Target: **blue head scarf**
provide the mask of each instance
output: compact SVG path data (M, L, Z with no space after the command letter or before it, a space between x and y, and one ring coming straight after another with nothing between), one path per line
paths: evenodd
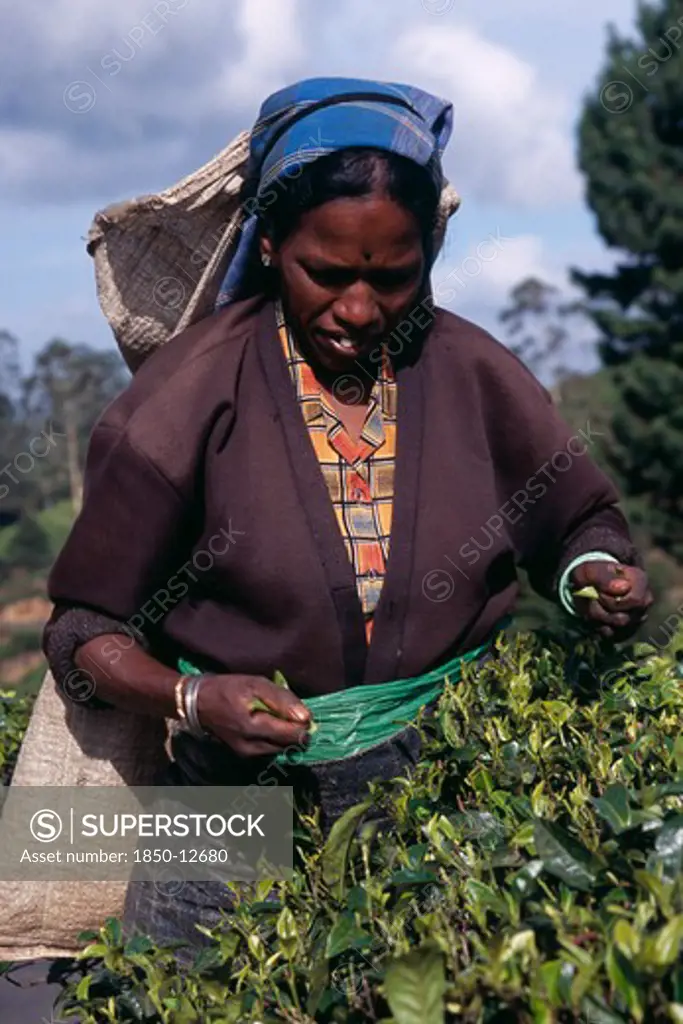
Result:
M338 150L356 147L369 147L388 151L408 158L427 169L440 192L443 182L441 158L452 131L453 109L451 104L415 87L360 79L320 78L302 81L273 94L263 104L251 134L247 180L254 183L254 197L245 203L245 217L238 246L219 291L216 309L243 296L249 268L257 256L258 238L258 210L272 204L277 197L278 186L299 175L305 165Z

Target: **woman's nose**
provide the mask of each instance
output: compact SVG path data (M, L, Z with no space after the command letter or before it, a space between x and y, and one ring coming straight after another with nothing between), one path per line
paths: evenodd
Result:
M379 326L381 321L381 314L373 292L364 282L356 282L337 299L333 310L335 317L344 327L357 331Z

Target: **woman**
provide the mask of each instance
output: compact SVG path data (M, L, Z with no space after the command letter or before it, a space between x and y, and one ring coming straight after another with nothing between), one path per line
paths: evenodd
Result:
M416 762L420 747L415 729L379 729L384 693L395 698L392 721L412 719L395 711L428 703L462 654L481 652L516 601L518 564L526 568L536 589L615 639L632 634L652 601L613 488L589 459L589 435L571 437L540 385L510 352L473 324L434 306L429 285L442 174L441 157L451 131L452 106L415 88L335 78L300 83L267 99L253 133L246 207L250 215L212 317L183 332L152 357L99 421L91 439L83 509L52 572L49 590L56 607L45 634L45 650L58 683L80 668L92 674L100 703L184 722L174 735L172 781L193 784L245 784L283 751L314 749L310 710L321 695L334 694L341 719L354 707L367 739L321 763L303 754L284 780L314 794L327 827L363 794L369 779L395 776ZM216 890L193 884L166 908L151 887L130 887L126 921L161 938L200 940L193 923L217 919ZM314 714L319 730L334 729L334 715ZM573 600L572 592L590 584L599 597ZM279 669L290 683L287 691L270 681ZM188 662L203 673L181 675ZM275 714L253 708L257 698Z

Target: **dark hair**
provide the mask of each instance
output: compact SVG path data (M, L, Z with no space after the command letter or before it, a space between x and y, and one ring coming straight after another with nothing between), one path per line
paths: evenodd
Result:
M427 169L404 157L387 151L367 148L350 148L335 152L304 166L302 172L293 177L275 182L268 195L277 197L266 207L263 203L258 211L262 232L270 237L276 247L294 230L303 214L329 201L340 198L355 198L381 193L392 199L413 215L420 226L426 254L431 254L433 232L435 228L440 194L434 179Z

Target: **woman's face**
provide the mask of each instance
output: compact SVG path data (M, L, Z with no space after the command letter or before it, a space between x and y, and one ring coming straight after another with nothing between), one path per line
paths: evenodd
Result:
M305 355L323 370L334 374L346 372L355 361L363 362L406 316L421 297L427 269L419 225L412 214L386 196L372 195L367 197L335 199L304 214L298 225L276 251L268 239L262 240L262 251L270 256L272 265L279 273L288 320Z

